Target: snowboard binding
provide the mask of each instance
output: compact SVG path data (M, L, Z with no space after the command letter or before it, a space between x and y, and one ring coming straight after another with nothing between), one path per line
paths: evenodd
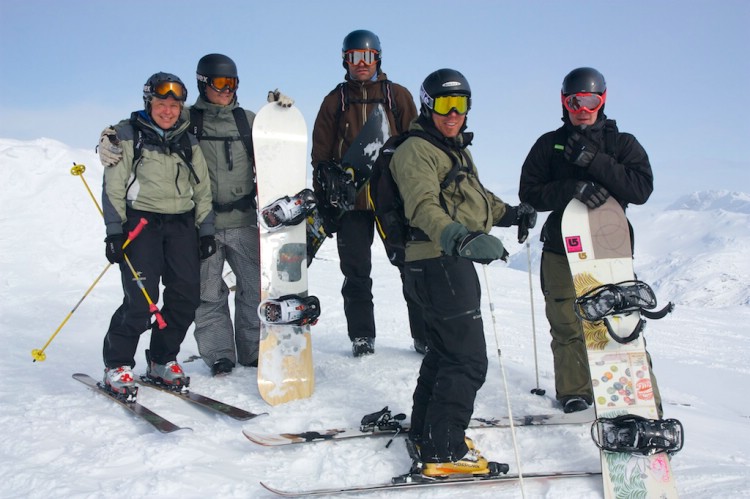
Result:
M302 326L315 324L320 314L320 303L317 297L314 296L302 297L298 295L286 295L276 299L269 299L261 301L258 308L258 315L262 322L273 325L293 325Z
M357 191L351 169L345 169L337 163L330 161L328 162L320 163L316 169L317 179L325 194L327 203L331 206L337 208L342 211L351 211L354 207Z
M261 225L267 230L272 231L278 230L288 226L296 225L305 220L309 213L311 213L317 204L315 196L312 190L308 189L304 189L294 196L285 196L274 201L260 210L258 220Z
M631 414L627 414L613 418L599 418L594 421L591 427L591 436L597 446L604 451L640 454L647 456L662 452L672 455L683 448L684 432L681 422L675 419L666 419L654 420Z
M626 315L636 311L648 319L661 319L674 310L674 304L670 302L661 310L654 312L649 311L656 307L657 301L652 288L646 283L636 280L631 280L618 283L599 286L589 291L575 300L574 312L580 319L591 322L603 321L611 337L619 343L625 344L637 339L645 327L645 320L640 319L629 336L622 336L615 333L609 321L610 317L617 315Z

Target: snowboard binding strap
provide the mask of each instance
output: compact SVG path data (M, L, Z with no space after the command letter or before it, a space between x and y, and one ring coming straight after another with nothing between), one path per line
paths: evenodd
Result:
M597 418L591 425L591 436L597 446L604 451L629 453L647 456L662 452L672 455L682 449L684 440L684 430L681 422L675 419L667 419L653 420L630 414L627 414L613 418Z

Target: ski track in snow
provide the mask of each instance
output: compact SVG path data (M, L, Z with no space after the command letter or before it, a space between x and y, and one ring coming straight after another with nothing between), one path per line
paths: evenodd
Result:
M272 408L260 400L253 368L238 368L229 376L214 379L201 360L183 364L195 391L264 415L245 423L208 412L153 389L140 388L139 401L178 425L193 428L165 436L70 377L75 371L102 376L101 343L109 318L122 299L118 269L110 269L46 349L47 361L32 363L31 350L41 348L105 266L102 219L81 182L68 172L75 160L88 166L84 176L98 200L102 171L94 152L71 149L53 140L19 141L0 138L0 165L6 181L0 186L0 304L0 329L8 354L0 366L0 496L6 498L192 497L273 497L257 484L261 480L287 490L383 482L407 470L409 461L400 437L386 449L387 437L273 448L260 447L244 439L241 429L275 433L358 425L361 416L386 406L408 415L421 357L412 350L398 272L386 260L377 240L373 247L377 338L375 356L352 359L340 293L342 281L334 241L327 241L309 272L310 292L320 297L323 313L313 332L316 390L313 397ZM748 376L750 303L748 259L742 252L750 242L748 212L737 203L747 199L746 193L698 197L702 204L683 206L656 213L639 206L629 212L636 230L636 273L653 284L661 306L671 299L678 305L671 317L649 322L645 332L668 417L680 418L686 429L686 447L671 461L682 498L750 497L750 420ZM495 312L491 312L482 267L477 267L483 290L483 311L490 364L486 383L476 398L476 417L507 415L506 394L501 377L500 357L507 375L508 396L514 415L556 412L549 337L537 275L539 250L538 227L530 238L540 386L548 391L543 398L529 393L535 386L534 356L525 247L513 243L514 230L495 230L513 253L510 265L492 264L486 271ZM590 440L588 425L516 429L523 472L598 470L599 453ZM601 498L599 478L578 478L525 484L526 497L567 498ZM360 497L521 497L518 485L503 485L375 493ZM510 429L469 430L486 457L507 463L517 472ZM183 361L198 352L190 329L179 358ZM143 373L147 333L140 342L135 373Z

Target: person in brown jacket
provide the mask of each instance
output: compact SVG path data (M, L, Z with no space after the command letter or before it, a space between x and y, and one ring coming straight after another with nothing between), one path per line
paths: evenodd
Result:
M375 327L373 305L371 270L371 248L374 237L375 214L368 206L365 189L361 189L357 196L352 210L342 212L327 201L336 193L327 193L321 179L327 165L334 164L340 165L347 151L356 139L374 108L380 103L385 109L392 135L408 130L410 122L418 115L412 95L406 88L390 81L381 69L381 45L378 36L368 30L355 30L344 38L342 50L343 65L347 72L343 81L324 98L315 122L312 137L313 184L326 233L336 235L341 270L345 278L342 290L349 337L352 342L352 350L355 357L374 353ZM425 352L424 327L420 309L407 298L411 331L416 351Z

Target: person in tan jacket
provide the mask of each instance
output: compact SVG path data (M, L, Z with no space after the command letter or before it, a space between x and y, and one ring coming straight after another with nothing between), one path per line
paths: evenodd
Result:
M426 76L420 91L421 113L410 129L424 132L408 138L395 150L389 167L403 199L405 217L412 233L419 232L420 236L408 239L405 250L405 286L412 299L421 306L426 325L428 351L423 360L413 398L410 437L419 449L424 466L422 473L432 477L459 474L490 474L490 465L465 434L473 411L476 393L484 383L488 364L480 304L481 292L474 262L486 264L499 259L505 260L508 254L500 240L489 233L493 226L532 225L536 212L528 205L510 206L482 186L468 147L474 134L465 131L467 114L471 106L471 90L467 80L458 70L441 69Z

